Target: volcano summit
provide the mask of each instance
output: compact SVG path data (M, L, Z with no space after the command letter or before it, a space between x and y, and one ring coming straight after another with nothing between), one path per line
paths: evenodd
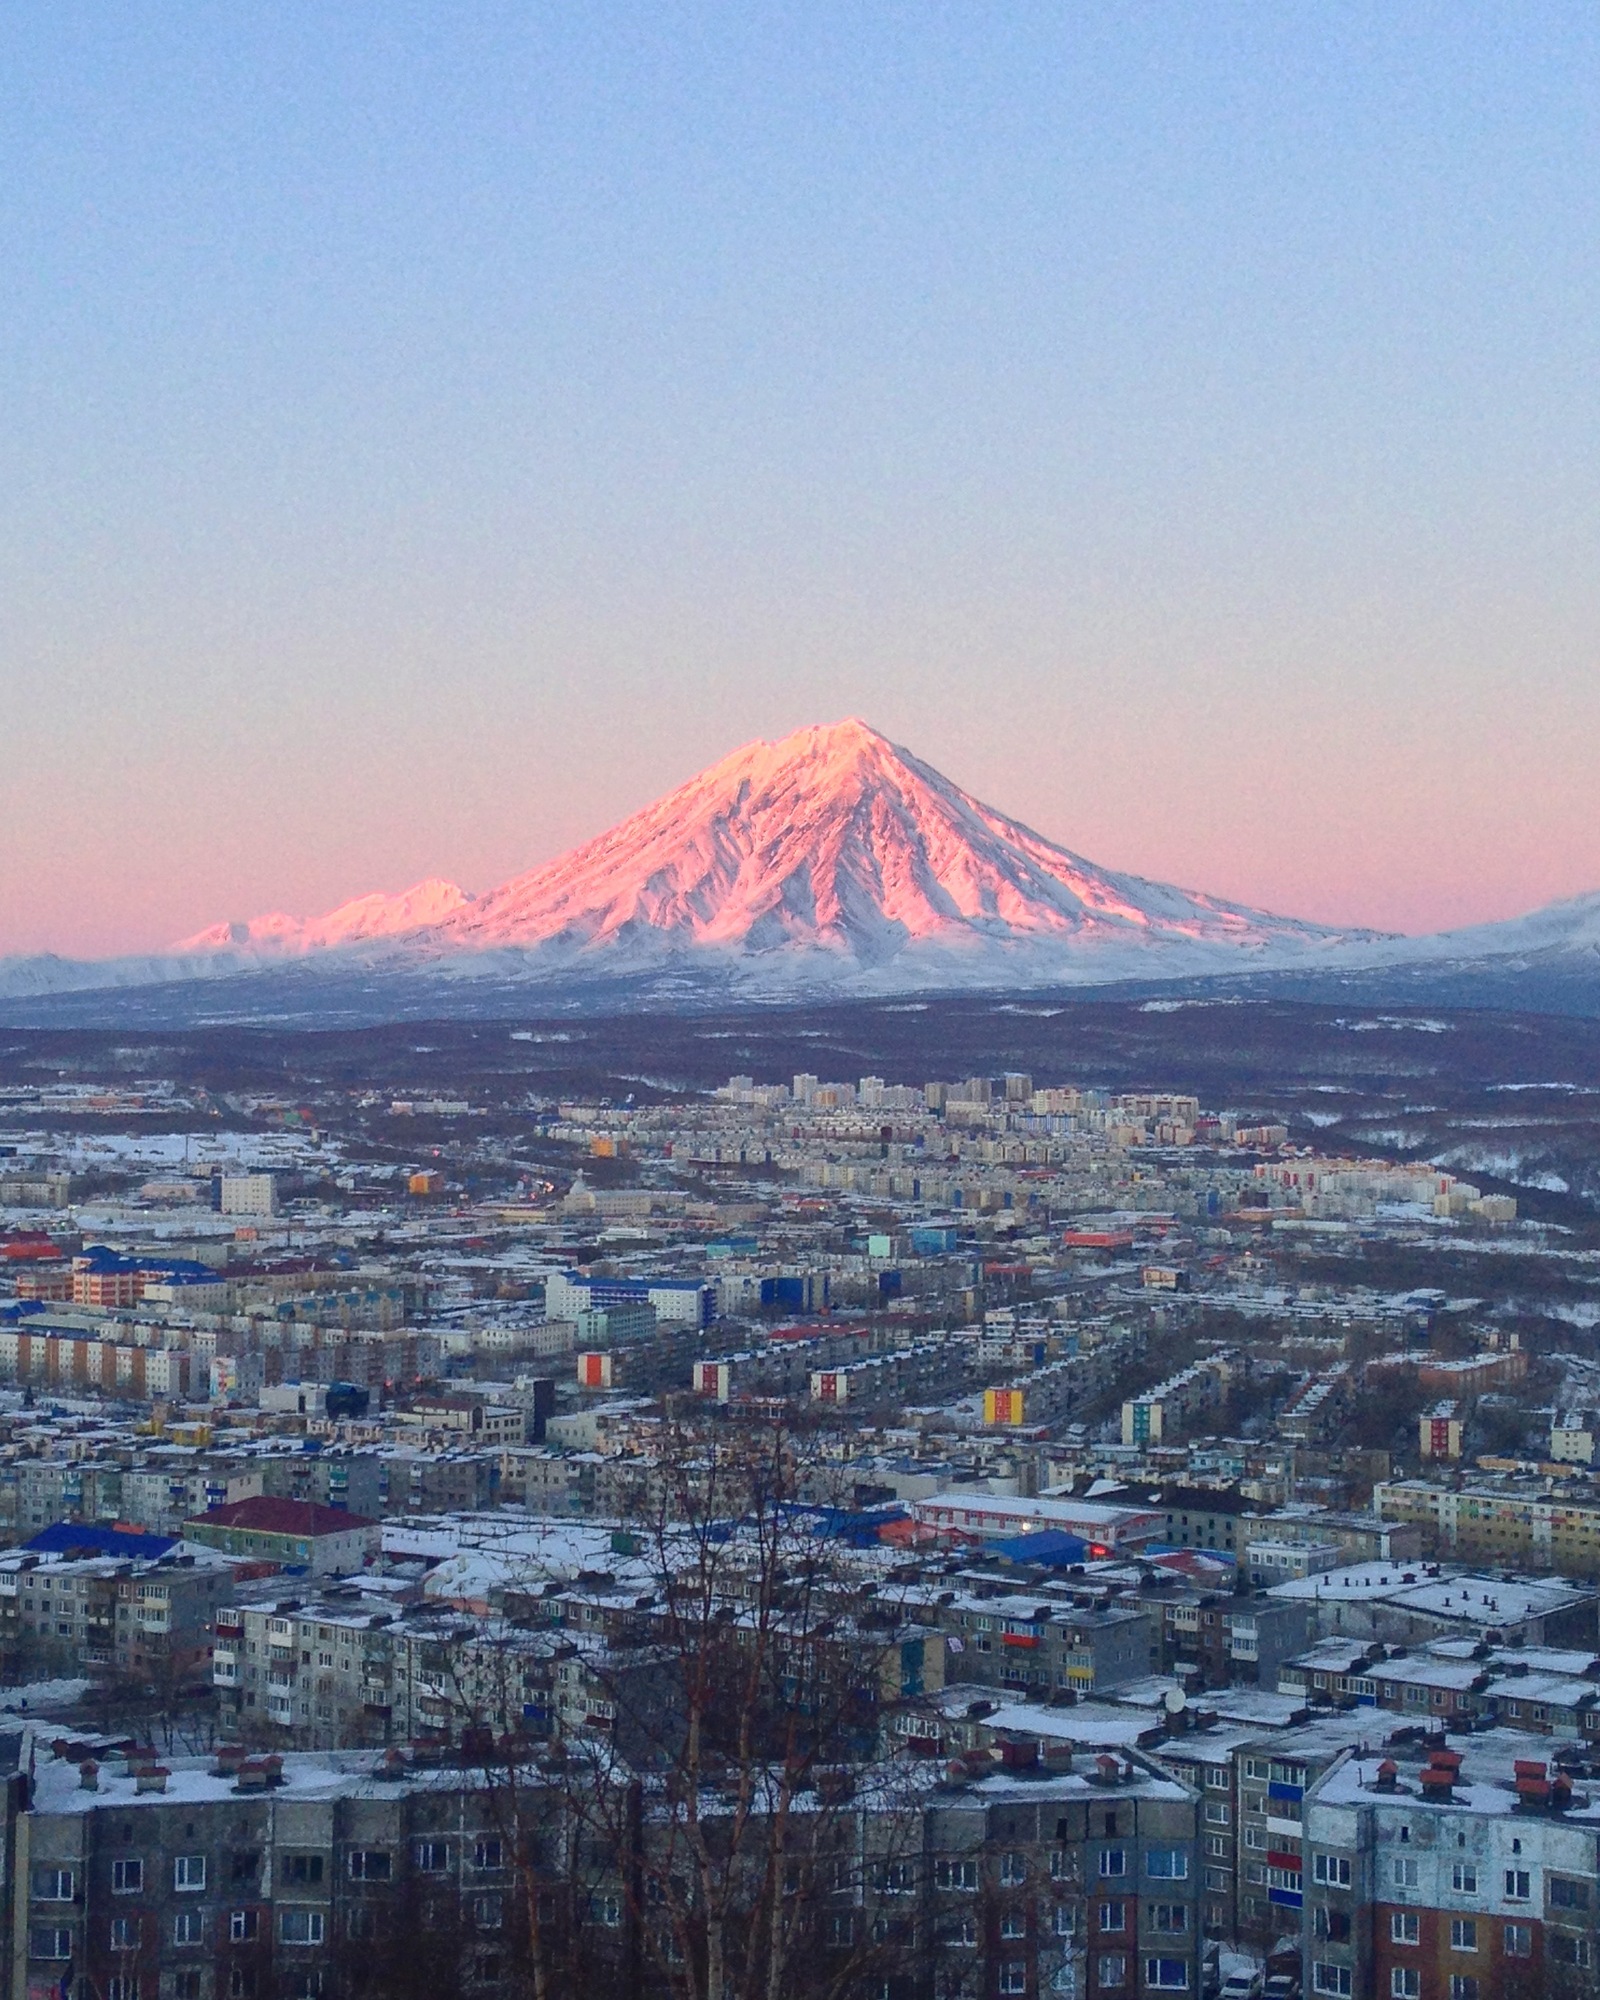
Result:
M618 974L697 965L742 985L783 988L1000 985L1196 973L1299 960L1353 937L1097 867L985 805L861 721L853 719L746 746L597 838L476 898L435 880L391 898L371 895L305 923L279 914L219 925L174 947L175 956L220 970L320 957L463 970Z

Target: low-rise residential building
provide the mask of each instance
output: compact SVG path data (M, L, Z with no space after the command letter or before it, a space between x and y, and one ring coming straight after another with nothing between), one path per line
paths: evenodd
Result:
M1353 1748L1311 1783L1304 1802L1307 1904L1303 1951L1305 1991L1321 1996L1404 1995L1413 2000L1506 2000L1523 1992L1581 1996L1595 1991L1600 1880L1595 1863L1600 1810L1591 1786L1553 1760L1547 1740L1496 1728L1448 1743L1445 1738Z
M360 1570L379 1548L380 1529L378 1522L310 1502L259 1496L210 1510L185 1524L186 1539L229 1555L274 1563L290 1570L302 1570L314 1576L348 1574Z

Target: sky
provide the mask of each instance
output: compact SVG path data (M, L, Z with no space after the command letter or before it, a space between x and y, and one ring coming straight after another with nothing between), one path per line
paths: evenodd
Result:
M1600 90L1600 13L1585 5L1164 4L545 4L484 0L19 0L0 27L0 953L152 950L220 918L317 910L437 874L481 890L595 833L746 740L859 713L982 798L1096 861L1308 918L1417 931L1505 916L1600 885Z

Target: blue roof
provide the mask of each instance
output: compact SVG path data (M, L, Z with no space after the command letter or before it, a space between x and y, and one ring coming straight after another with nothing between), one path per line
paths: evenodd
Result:
M119 1529L107 1524L58 1522L46 1528L21 1546L28 1552L62 1555L71 1552L155 1560L177 1546L177 1538Z
M987 1553L1018 1562L1051 1566L1067 1566L1084 1563L1088 1547L1084 1540L1063 1530L1042 1530L1017 1536L988 1546Z

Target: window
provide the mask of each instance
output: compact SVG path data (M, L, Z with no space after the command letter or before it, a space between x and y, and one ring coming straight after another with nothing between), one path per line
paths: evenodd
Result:
M1352 1932L1352 1919L1348 1912L1317 1906L1313 1913L1313 1932L1318 1939L1339 1942L1349 1942Z
M1478 1878L1477 1867L1473 1864L1459 1862L1452 1865L1452 1888L1456 1893L1476 1894L1478 1890Z
M320 1946L324 1941L325 1922L324 1913L318 1910L288 1908L279 1912L278 1934L281 1942L287 1945Z
M1126 1906L1123 1901L1102 1901L1098 1907L1098 1929L1102 1932L1122 1932L1126 1925Z
M1549 1958L1554 1963L1589 1969L1592 1964L1593 1955L1590 1940L1564 1932L1553 1930L1548 1933Z
M879 1873L879 1887L882 1894L890 1896L910 1895L916 1893L916 1865L908 1861L883 1864Z
M590 1909L593 1920L606 1928L619 1928L621 1923L621 1898L615 1895L601 1895L591 1899Z
M347 1936L354 1940L367 1940L377 1937L377 1911L370 1907L356 1907L349 1911L347 1918Z
M480 1929L497 1930L503 1927L503 1898L499 1893L482 1894L473 1899L472 1913L475 1925Z
M176 1946L198 1945L204 1942L205 1926L203 1912L196 1910L176 1912L173 1923L173 1941Z
M1186 1879L1189 1871L1187 1850L1182 1848L1150 1848L1146 1856L1146 1871L1149 1876L1160 1879Z
M1337 1963L1314 1961L1312 1969L1312 1986L1315 1993L1324 1995L1337 1996L1342 2000L1353 1994L1353 1979L1352 1968Z
M1189 1982L1189 1970L1187 1961L1181 1958L1150 1957L1145 1960L1145 1984L1152 1988L1167 1990L1187 1989Z
M1419 1862L1412 1858L1398 1858L1392 1864L1392 1881L1396 1888L1416 1888L1419 1881Z
M141 1920L137 1915L112 1918L109 1928L109 1949L113 1952L124 1952L138 1949L141 1941Z
M205 1890L207 1875L206 1858L202 1855L177 1856L174 1861L173 1884L175 1892L192 1893Z
M30 1943L30 1954L33 1958L43 1960L70 1960L72 1956L72 1930L62 1927L36 1926L31 1930Z
M204 1986L204 1976L198 1968L182 1968L171 1975L171 1986L172 2000L203 2000Z
M1028 1968L1026 1960L1012 1960L1003 1962L999 1975L999 1990L1002 1994L1013 1995L1025 1994L1027 1990L1027 1976Z
M1413 1912L1392 1912L1391 1917L1390 1941L1404 1945L1417 1945L1420 1940L1420 1919L1418 1914Z
M1002 1913L999 1934L1003 1940L1014 1940L1025 1939L1027 1935L1027 1922L1025 1913L1016 1909Z
M134 1894L142 1892L144 1884L144 1869L142 1859L113 1860L111 1872L113 1894Z
M1451 1948L1457 1951L1474 1952L1478 1949L1477 1932L1477 1920L1469 1918L1456 1918L1451 1920Z
M1504 1875L1504 1892L1506 1900L1529 1901L1531 1891L1529 1871L1517 1869L1507 1869Z
M1122 1849L1102 1849L1099 1856L1099 1873L1102 1878L1116 1878L1126 1875L1126 1851Z
M1449 1984L1449 2000L1479 2000L1480 1987L1478 1977L1471 1975L1451 1974Z
M1548 1897L1552 1907L1574 1909L1587 1909L1589 1901L1588 1888L1584 1882L1559 1875L1551 1875L1548 1879Z
M1508 1957L1531 1958L1533 1949L1533 1937L1531 1924L1508 1923L1503 1926L1502 1941L1504 1955Z
M940 1930L940 1940L946 1947L973 1948L978 1944L978 1929L975 1917L964 1916L947 1922Z
M1343 1887L1349 1887L1351 1883L1351 1865L1349 1857L1319 1853L1313 1857L1313 1881L1319 1885Z
M449 1850L447 1842L440 1840L420 1840L414 1843L413 1860L417 1871L425 1873L446 1873L449 1868Z
M350 1879L361 1881L388 1881L391 1877L391 1854L386 1850L352 1850L347 1857L347 1866Z
M290 1854L283 1857L283 1881L292 1886L313 1886L322 1884L324 1873L324 1856L319 1853L306 1854Z
M235 1910L230 1915L230 1940L236 1943L250 1942L255 1939L258 1933L258 1913L253 1910Z
M108 1977L105 1983L105 2000L139 2000L139 1980L137 1974L116 1974Z
M259 1852L254 1851L239 1851L230 1856L230 1878L233 1883L254 1882L259 1872L260 1860Z
M477 1839L473 1852L473 1868L480 1870L499 1870L503 1865L503 1847L500 1837L486 1837Z
M1155 1931L1174 1935L1187 1933L1188 1927L1188 1906L1182 1903L1156 1903L1151 1906L1151 1926Z
M1390 1994L1393 2000L1418 2000L1421 1989L1421 1975L1417 1968L1406 1966L1392 1968L1390 1978Z
M846 1947L854 1942L854 1917L852 1913L833 1914L828 1921L828 1943L836 1947Z
M941 1859L935 1863L935 1883L940 1890L976 1891L978 1887L978 1865L976 1859L962 1860Z
M1076 1912L1070 1904L1060 1904L1055 1907L1053 1921L1054 1933L1059 1937L1070 1938L1076 1936Z
M1021 1853L1010 1851L1002 1855L1000 1865L1000 1881L1002 1886L1013 1887L1022 1885L1027 1880L1027 1866L1025 1857Z
M1225 1835L1209 1834L1205 1836L1205 1850L1208 1856L1218 1859L1230 1858L1231 1851L1231 1843Z
M1098 1984L1103 1988L1113 1988L1126 1984L1127 1972L1127 1958L1122 1955L1100 1955L1097 1966Z
M1220 1801L1206 1800L1204 1806L1204 1820L1210 1825L1225 1827L1230 1824L1231 1815L1228 1804Z
M236 1964L229 1968L229 2000L254 2000L257 1990L256 1967Z
M32 1891L35 1901L72 1902L74 1895L75 1883L72 1869L45 1864L33 1867L32 1876Z

